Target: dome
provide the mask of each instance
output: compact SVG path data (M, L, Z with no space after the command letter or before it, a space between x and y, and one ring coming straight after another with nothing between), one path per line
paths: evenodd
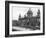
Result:
M32 16L33 14L33 12L29 9L27 13L27 16Z

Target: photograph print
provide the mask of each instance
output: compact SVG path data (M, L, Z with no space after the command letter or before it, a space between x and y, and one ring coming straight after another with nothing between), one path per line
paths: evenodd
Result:
M17 6L13 7L13 11L12 15L13 13L12 22L12 31L26 31L27 29L27 31L31 30L29 31L34 30L40 30L40 9L39 8L31 7L15 7Z
M32 5L32 3L28 4L30 3L26 4L26 1L24 4L20 3L19 5L19 3L9 2L9 35L21 35L25 34L26 35L30 34L31 35L32 34L37 35L41 35L39 34L43 35L44 31L43 28L44 30L44 25L43 21L44 23L43 19L44 21L43 17L44 9L43 11L44 7L43 9L44 3L40 5L39 3L38 5L33 3Z

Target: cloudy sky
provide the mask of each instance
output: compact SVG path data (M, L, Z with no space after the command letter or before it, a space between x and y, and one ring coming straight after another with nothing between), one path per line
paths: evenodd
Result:
M19 7L14 7L12 8L13 12L12 10L13 14L12 12L13 16L13 20L18 20L19 16L20 13L22 18L23 16L24 18L24 14L25 16L27 12L28 12L29 8ZM37 12L39 8L33 8L35 7L29 9L32 10L33 14L33 16L36 16L37 14Z

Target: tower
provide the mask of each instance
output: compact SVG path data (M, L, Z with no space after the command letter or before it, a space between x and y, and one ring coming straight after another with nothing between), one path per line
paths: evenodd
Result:
M37 16L40 16L40 10L38 8Z
M21 14L19 14L19 21L21 18Z

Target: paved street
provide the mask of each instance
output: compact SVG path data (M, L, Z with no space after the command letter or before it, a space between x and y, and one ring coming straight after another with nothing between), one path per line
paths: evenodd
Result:
M14 29L22 31L27 31L32 29L30 29L21 27L15 26L14 25L12 29Z

